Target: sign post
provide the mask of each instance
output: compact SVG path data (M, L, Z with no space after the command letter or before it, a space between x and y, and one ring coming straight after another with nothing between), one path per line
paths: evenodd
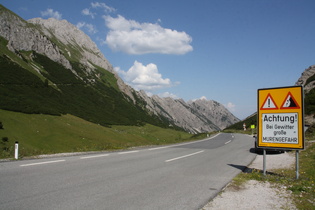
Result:
M265 89L258 89L258 133L257 146L260 148L267 149L274 148L279 149L304 150L304 110L303 103L304 99L303 88L302 86L292 86L288 87L284 87ZM298 179L298 162L296 168ZM298 150L296 156L296 161L298 161Z

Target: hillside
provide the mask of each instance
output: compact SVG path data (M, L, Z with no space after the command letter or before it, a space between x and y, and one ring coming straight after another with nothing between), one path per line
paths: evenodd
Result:
M51 18L47 20L37 18L26 21L4 7L0 4L0 65L1 69L0 90L0 109L29 113L39 113L57 115L70 114L103 126L120 125L143 125L147 123L163 127L170 127L194 133L207 132L221 129L239 120L218 102L208 101L199 102L198 107L179 99L152 97L148 97L144 92L136 91L124 83L114 70L110 63L99 50L96 45L86 34L70 23L65 20L58 20ZM203 111L198 111L201 106ZM181 111L177 111L180 105Z
M147 124L144 126L132 126L114 125L110 128L95 124L69 114L60 116L47 115L41 114L27 114L3 110L0 110L1 121L0 132L0 158L12 158L14 155L14 142L19 141L19 158L47 154L98 151L108 150L127 149L131 147L150 145L159 145L180 142L193 139L194 136L186 132L162 128Z

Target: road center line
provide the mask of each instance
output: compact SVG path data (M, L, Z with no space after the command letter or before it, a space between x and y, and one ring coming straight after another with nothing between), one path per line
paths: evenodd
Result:
M81 157L80 159L84 159L95 158L102 157L109 156L109 154L104 154L100 155L96 155L92 156Z
M136 150L134 151L130 151L117 153L119 154L123 154L136 153L140 151Z
M232 140L227 141L229 142L225 142L225 144L227 144L231 142Z
M57 161L52 161L40 162L36 163L26 164L20 165L21 167L28 166L38 165L47 164L61 162L66 161L64 160L55 160Z
M198 152L197 152L186 155L171 159L167 160L165 160L165 162L169 162L180 159L195 155L201 153L205 151L203 150Z

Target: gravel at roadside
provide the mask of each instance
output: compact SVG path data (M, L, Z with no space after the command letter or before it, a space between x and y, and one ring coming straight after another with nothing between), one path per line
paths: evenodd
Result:
M259 182L255 180L250 180L243 185L237 188L229 185L216 197L205 206L202 210L217 210L236 209L240 209L244 210L251 209L296 209L296 208L290 198L290 191L286 190L286 188L281 186L276 188L271 186L271 184L267 182ZM266 170L294 167L295 163L295 157L293 153L283 153L279 154L273 154L267 155L266 160ZM263 170L263 155L257 155L255 159L249 167L251 169L256 169Z

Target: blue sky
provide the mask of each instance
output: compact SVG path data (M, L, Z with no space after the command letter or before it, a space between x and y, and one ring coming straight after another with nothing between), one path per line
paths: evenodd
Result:
M257 89L288 86L293 86L304 70L315 63L315 0L161 0L157 1L143 0L108 0L104 1L74 0L0 0L1 4L27 20L35 17L65 19L78 27L91 37L125 82L137 89L143 89L149 94L182 98L186 101L201 98L215 100L224 105L238 118L242 119L257 111Z

